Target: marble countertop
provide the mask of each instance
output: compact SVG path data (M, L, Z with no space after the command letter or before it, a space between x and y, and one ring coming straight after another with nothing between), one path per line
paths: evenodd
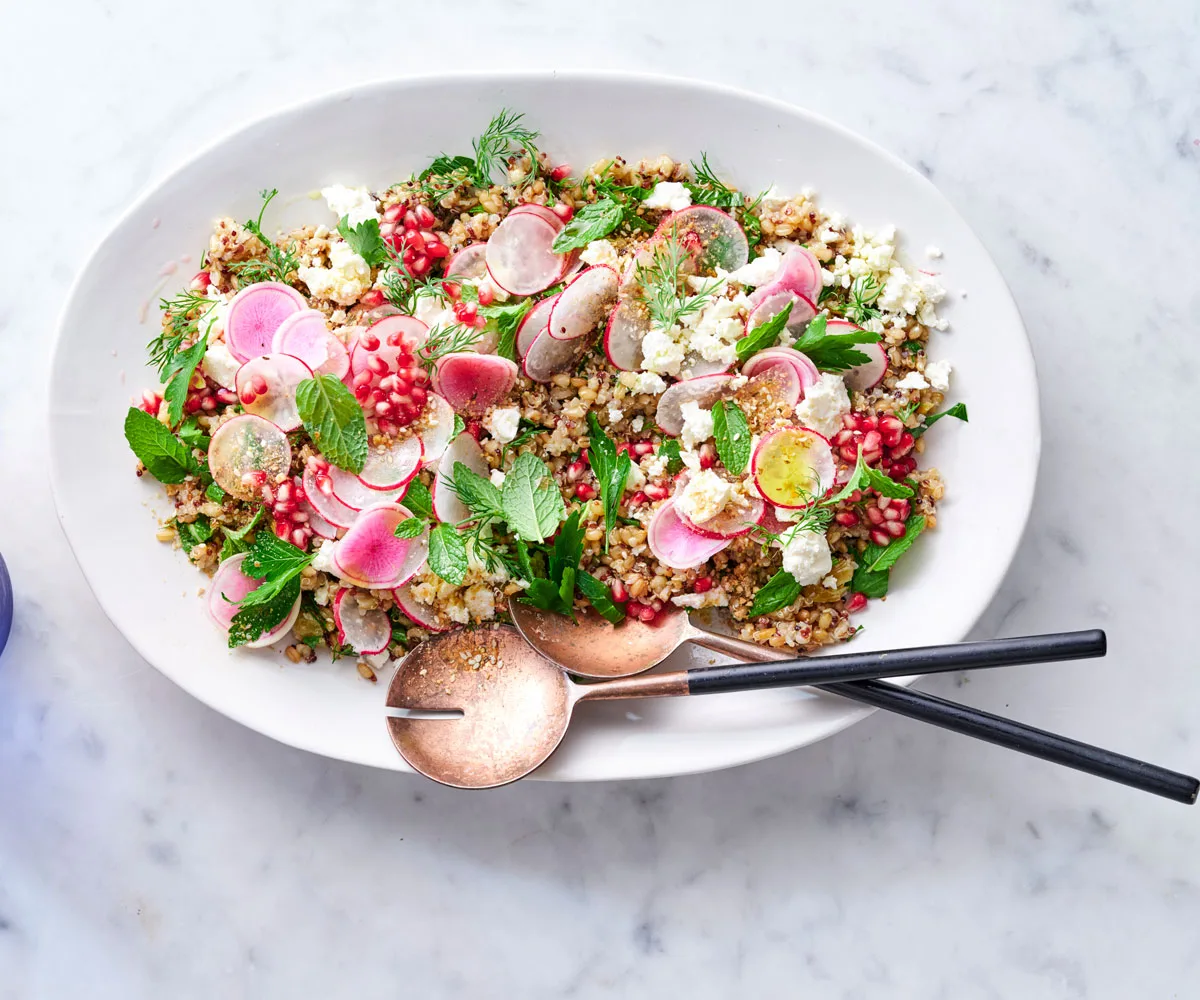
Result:
M99 611L55 522L46 478L44 408L53 317L85 254L137 192L197 147L279 104L373 77L445 70L445 27L459 27L478 68L542 66L648 69L725 81L804 105L864 133L923 169L964 213L996 257L1027 319L1042 379L1045 450L1033 520L1008 578L977 630L980 637L1101 625L1111 636L1107 660L928 681L924 688L1185 770L1199 771L1197 655L1175 638L1194 614L1200 542L1189 512L1200 485L1187 437L1200 358L1195 317L1200 313L1200 75L1194 55L1200 9L1179 0L1136 8L1112 0L996 5L862 3L819 5L763 0L749 18L714 2L591 15L542 0L460 0L453 9L362 2L336 20L326 4L302 0L229 9L142 3L78 4L67 22L52 5L11 5L4 15L0 179L8 239L0 247L0 369L8 375L0 401L0 545L17 587L17 627L0 663L0 999L421 995L442 997L791 996L865 998L1190 997L1200 965L1200 816L1195 811L881 714L807 750L732 771L673 780L574 786L529 783L479 796L318 758L272 743L194 702L139 659Z

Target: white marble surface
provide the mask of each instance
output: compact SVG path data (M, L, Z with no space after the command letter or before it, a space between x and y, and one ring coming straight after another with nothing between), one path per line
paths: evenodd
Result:
M274 105L368 78L448 69L446 29L469 41L478 68L539 66L647 69L727 81L808 106L870 136L928 172L989 244L1027 317L1043 383L1045 457L1033 521L1011 574L977 631L982 636L1099 625L1110 631L1107 661L927 682L933 690L1186 770L1200 770L1194 714L1200 691L1194 647L1178 640L1194 617L1199 544L1189 509L1200 489L1191 436L1200 298L1200 127L1197 7L1179 0L1138 7L1112 0L1043 4L810 4L765 0L747 12L714 3L635 5L627 15L536 0L422 6L361 2L340 19L321 12L334 6L301 0L273 5L76 4L69 20L52 5L6 5L0 66L0 210L11 237L1 245L0 544L18 588L17 630L0 663L0 998L415 996L441 997L790 996L865 998L1193 997L1200 964L1200 864L1195 811L880 715L812 749L729 772L675 780L573 787L529 783L484 796L452 793L420 780L329 762L271 743L193 702L144 664L100 614L55 523L45 476L43 409L52 320L85 253L135 194L191 150Z

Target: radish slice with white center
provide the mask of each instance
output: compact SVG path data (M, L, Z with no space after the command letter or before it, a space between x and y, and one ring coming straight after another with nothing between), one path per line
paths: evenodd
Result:
M445 274L445 278L458 277L470 280L478 280L487 276L486 255L487 243L476 243L463 248L450 257L447 263Z
M383 446L370 445L363 468L358 477L363 484L375 490L389 490L405 488L422 466L423 448L420 436L410 436Z
M237 360L244 362L253 357L269 353L275 332L286 318L307 307L307 303L301 295L289 286L275 282L264 282L247 286L237 293L230 302L225 325L226 346Z
M694 244L697 273L712 275L718 268L724 271L734 271L745 265L749 259L749 245L744 231L734 218L726 212L709 206L695 205L668 215L660 224L654 235L658 239L666 238L674 234L686 250L692 251Z
M453 487L454 466L460 462L471 471L485 478L489 477L489 468L481 448L472 435L464 431L454 439L439 462L432 490L433 512L440 522L459 523L470 517L470 511L458 496Z
M332 375L340 380L349 372L349 354L343 342L328 329L324 314L317 310L305 309L286 318L275 332L272 342L272 352L296 356L315 372Z
M253 358L242 365L235 374L235 390L245 411L269 420L285 432L296 430L302 425L296 402L296 389L299 383L312 377L312 371L302 360L289 354L278 353Z
M291 462L291 449L285 433L273 422L253 414L243 414L223 423L211 437L208 454L209 469L218 486L242 500L261 500L260 486L264 483L273 484L288 473Z
M677 436L682 432L684 421L681 405L690 401L698 402L703 408L707 409L726 394L732 376L725 374L714 374L673 383L660 397L656 412L656 422L663 431L672 436Z
M547 329L550 315L559 296L555 295L540 301L527 313L518 328L515 340L515 349L518 359L524 359L534 341L543 330Z
M453 437L455 414L453 409L445 398L439 394L430 392L427 397L426 406L416 427L422 443L422 467L427 467L440 459Z
M220 564L209 585L208 609L216 625L227 634L233 618L239 612L238 602L262 585L263 581L249 577L241 570L248 553L241 553L226 560ZM281 623L255 640L244 644L250 648L267 646L278 640L292 628L298 616L300 608L300 597L296 601L288 615Z
M438 624L437 615L433 608L417 600L413 594L411 585L407 584L393 590L393 597L397 605L405 615L420 627L434 633L447 632L451 626Z
M683 570L700 566L730 544L730 538L711 538L692 530L680 516L676 510L674 501L669 499L662 504L653 515L647 527L647 542L655 558L669 568Z
M311 460L306 466L303 476L302 483L307 500L317 513L336 528L349 528L357 518L359 511L346 505L334 495L332 477L319 471L319 466Z
M847 370L843 375L846 387L854 391L867 392L882 380L888 370L888 357L881 342L874 342L854 345L854 349L866 354L870 360ZM827 322L827 329L831 332L841 333L859 331L861 328L850 322L842 319L832 319Z
M716 539L729 539L742 536L748 533L764 519L767 506L760 498L751 496L745 498L747 502L743 505L731 503L717 515L702 522L695 522L676 506L676 512L690 529L706 537ZM675 495L676 500L683 489L678 489Z
M379 489L368 486L356 475L331 465L327 473L332 484L334 497L345 506L359 512L380 503L390 503L400 498L405 491L406 484L397 488Z
M486 260L489 277L508 294L533 295L558 281L562 273L563 257L550 249L557 232L548 222L531 213L509 214L499 225L486 244Z
M616 299L619 285L619 278L615 270L605 265L596 265L586 269L558 296L548 320L548 328L551 336L560 340L571 340L592 334L600 322L609 314Z
M751 472L760 494L770 502L782 508L795 509L807 507L823 496L834 486L836 465L828 440L817 432L804 428L782 428L766 435L759 443L752 457Z
M545 329L537 336L524 357L522 367L524 374L533 381L544 383L549 382L555 374L572 371L586 352L588 345L587 339L579 338L569 341L557 340L550 336L549 330Z
M496 355L482 355L471 352L457 352L443 356L436 364L434 379L436 389L457 413L472 416L482 416L490 409L504 400L515 384L519 369L514 362Z
M754 377L773 370L777 372L785 370L791 374L785 377L785 395L789 404L794 406L803 397L805 392L819 381L820 374L815 365L803 354L788 348L774 348L759 352L747 360L742 367L742 374L748 377ZM795 382L795 389L790 388L793 378Z
M562 255L562 267L559 280L568 281L585 266L582 257L582 249L577 249Z
M360 654L374 654L384 651L391 642L391 625L387 613L380 608L364 609L359 605L350 588L340 588L334 597L333 608L339 643L350 647Z
M523 213L528 213L542 219L555 228L556 232L561 231L566 224L553 210L541 205L527 203L517 206L508 215L517 215Z
M401 352L411 355L428 339L429 329L427 325L414 317L405 315L396 315L384 318L367 329L359 336L350 354L350 368L354 375L368 369L373 358L381 359L387 367L394 370Z
M643 304L633 296L625 296L620 299L610 315L604 336L604 349L608 360L616 368L628 371L638 371L643 363L642 339L650 329L650 318Z
M788 289L773 284L758 290L769 292L752 310L747 321L748 329L752 331L767 322L780 312L791 302L792 307L785 328L790 331L802 330L816 315L817 311L813 302Z
M337 535L337 526L324 517L306 497L300 509L307 519L306 523L310 525L317 536L324 539L335 539Z
M364 509L346 535L337 544L333 557L333 562L341 578L366 589L389 589L400 585L407 567L407 560L415 539L399 538L394 533L396 526L412 516L405 508L393 503L381 503Z
M689 352L681 364L681 378L688 379L703 377L728 372L734 362L725 362L718 360L708 360L693 352Z
M794 246L789 248L782 258L779 268L770 281L757 289L750 295L749 300L752 310L771 295L779 291L789 291L799 296L811 304L816 302L823 287L822 270L820 263L814 255L804 247Z

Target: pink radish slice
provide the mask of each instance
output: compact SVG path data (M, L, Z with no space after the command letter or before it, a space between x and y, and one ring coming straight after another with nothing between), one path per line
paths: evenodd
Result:
M651 327L649 317L643 305L631 295L620 299L610 315L604 336L604 349L609 362L621 370L632 371L640 370L643 361L642 340Z
M237 603L261 585L262 581L247 576L241 569L248 554L242 553L226 560L219 566L210 583L208 609L212 618L219 628L227 634L233 618L239 610ZM251 649L270 645L289 632L299 615L300 601L299 597L284 621L255 640L244 644Z
M574 250L562 256L562 267L560 276L560 280L567 281L584 267L584 263L582 260L582 250Z
M681 365L681 376L685 379L698 378L728 372L733 363L728 363L717 360L711 361L705 359L695 353L689 353Z
M275 332L286 318L307 307L307 303L301 295L289 286L275 282L264 282L247 286L235 295L230 303L225 326L225 337L228 348L236 359L244 362L253 357L269 353Z
M836 465L828 440L818 433L807 428L785 427L767 434L759 443L752 456L751 473L758 491L765 499L779 507L793 509L807 507L816 499L825 495L835 483Z
M312 371L303 361L291 355L281 353L261 355L246 362L235 373L235 389L245 411L269 420L285 432L296 430L302 425L296 402L296 389L300 382L312 378Z
M331 476L326 482L328 493L323 490L317 476L317 466L309 463L305 469L302 481L307 500L318 514L336 528L349 528L358 517L359 511L344 504L334 495Z
M548 325L550 316L558 297L557 295L539 301L526 315L518 328L515 343L515 350L519 359L523 359L536 338Z
M661 505L650 520L647 530L647 541L652 553L658 561L673 569L681 570L693 568L701 565L730 544L730 538L711 538L694 531L685 523L676 510L674 501L669 499Z
M691 401L698 402L703 408L708 408L726 393L728 384L733 377L726 374L713 374L677 382L669 386L659 399L656 414L657 424L664 432L672 436L678 436L682 431L684 421L681 407L685 403Z
M429 550L429 528L427 524L418 536L412 539L398 578L397 587L406 584L426 567Z
M353 374L358 374L367 368L371 357L379 357L393 370L402 351L411 355L428 339L429 329L426 324L412 316L396 315L387 317L374 324L359 336L350 354L350 367ZM369 348L376 340L379 345Z
M867 355L871 360L847 370L843 376L846 386L853 391L867 392L882 380L888 369L888 361L887 354L880 342L853 345L856 349ZM842 333L858 331L862 328L844 319L829 319L826 327L832 332Z
M453 437L455 412L443 396L437 393L428 393L426 405L418 425L418 430L423 450L421 463L422 467L427 467L440 459Z
M375 490L389 490L405 488L422 466L423 448L420 436L410 436L385 446L370 446L362 471L358 477L363 484Z
M445 274L445 278L458 277L470 280L478 280L487 276L486 255L487 243L476 243L463 248L450 257L447 263Z
M363 510L354 524L337 545L333 558L334 564L342 578L359 586L370 589L389 589L399 585L405 571L409 554L415 540L395 537L394 529L401 522L412 516L406 509L394 503L380 503Z
M762 351L748 359L742 366L742 374L748 377L756 377L770 371L778 372L786 371L784 391L789 404L793 406L803 398L808 389L819 381L819 372L814 364L804 355L789 348L776 348ZM793 378L795 383L794 390L792 386Z
M761 522L765 515L766 505L762 500L752 497L748 506L744 507L731 506L716 516L703 522L694 522L680 511L676 511L687 527L699 534L712 539L729 539L745 535Z
M435 387L456 412L469 416L480 416L505 399L515 384L519 369L514 362L496 355L482 355L471 352L459 352L446 355L437 361L434 378Z
M668 215L660 224L654 235L655 238L665 238L674 233L686 249L691 249L691 244L696 242L698 273L712 275L718 267L725 271L733 271L745 265L749 258L749 245L743 229L732 216L725 212L708 206L695 205Z
M586 269L558 296L548 320L549 335L560 340L572 340L593 333L597 325L609 314L616 299L620 280L615 270L605 265L596 265Z
M768 321L780 312L791 302L792 306L786 326L787 331L796 331L802 329L818 313L813 302L787 289L771 285L760 290L770 289L769 294L753 307L747 322L748 328L752 330Z
M815 303L823 287L822 271L820 263L812 253L803 247L793 246L784 254L778 270L771 280L754 291L749 298L751 308L756 307L770 296L780 291L788 291L803 298L810 304Z
M544 220L554 227L556 232L561 231L566 223L552 210L544 206L533 204L522 204L511 210L510 215L515 215L523 213L528 213Z
M397 605L405 615L417 625L431 632L438 633L448 631L450 627L437 624L437 615L433 608L419 601L413 596L411 585L406 584L393 590L393 597Z
M315 372L330 374L339 379L343 378L349 370L349 354L343 342L328 329L324 314L317 310L305 309L286 318L275 332L272 343L272 352L296 356Z
M759 523L760 527L774 535L782 534L786 530L792 526L792 522L783 520L779 517L775 506L770 503L765 503L763 516Z
M384 651L391 642L391 626L387 613L378 607L366 611L360 607L350 588L340 588L334 598L333 609L339 644L348 645L360 654L374 654Z
M291 461L291 449L285 434L275 423L254 414L244 414L233 418L221 425L211 438L208 455L210 471L218 485L227 492L242 500L261 500L258 480L273 483L288 473ZM264 474L265 478L255 476L256 472Z
M337 526L322 516L313 504L306 499L301 506L301 511L306 515L308 524L312 527L314 534L323 539L335 539L337 535Z
M453 439L439 463L433 484L432 497L434 514L440 522L458 523L470 517L470 511L453 489L454 466L460 462L471 471L486 478L489 474L489 468L481 448L472 435L465 431Z
M359 512L380 503L389 503L397 500L404 494L406 485L385 489L379 489L368 486L356 475L331 465L328 472L332 485L334 497L345 506Z
M562 257L552 251L551 245L558 231L547 222L529 212L507 216L499 225L486 244L486 260L489 276L501 288L510 294L531 295L544 289L559 280L562 273Z
M557 340L551 337L548 328L537 336L523 359L523 372L531 380L542 383L549 382L555 374L572 371L586 352L588 345L586 339L580 338L569 341Z

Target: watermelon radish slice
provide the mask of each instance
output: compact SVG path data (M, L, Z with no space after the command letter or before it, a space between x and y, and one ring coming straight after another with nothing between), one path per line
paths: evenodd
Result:
M764 519L767 505L758 497L751 497L748 506L730 506L714 517L702 522L694 522L676 508L677 514L689 529L705 537L715 539L730 539L747 534Z
M320 514L307 498L302 504L300 510L307 518L307 523L312 527L314 534L323 539L335 539L337 535L337 527Z
M767 435L760 441L752 457L751 470L758 491L765 499L779 507L790 509L804 508L827 493L835 485L836 465L829 443L822 435L806 428L782 428Z
M725 374L713 374L676 382L669 386L659 399L656 414L657 424L664 432L672 436L678 436L682 431L684 421L682 411L683 404L690 401L697 402L706 409L725 395L732 376Z
M445 278L458 277L469 280L478 280L487 276L486 253L487 243L476 243L463 248L450 257L447 263L445 274Z
M856 349L867 355L871 360L847 370L843 375L846 386L853 391L866 392L878 385L885 375L888 368L887 354L881 342L853 345ZM826 328L832 332L848 332L857 331L861 328L844 319L829 319Z
M338 640L340 644L349 646L360 654L374 654L384 651L390 643L392 634L390 620L386 612L379 608L364 610L354 598L351 588L339 588L333 602L334 619L338 630Z
M406 584L393 590L393 598L402 612L418 626L434 633L438 633L448 631L450 627L438 624L437 614L433 608L417 600L413 595L411 585Z
M526 203L518 206L511 210L509 216L524 213L528 213L544 220L554 227L556 232L561 231L566 223L554 212L550 209L541 205Z
M411 355L428 339L429 329L427 325L415 317L404 315L387 316L371 326L358 337L350 354L350 371L356 375L374 366L378 368L380 362L371 360L377 357L388 369L395 370L397 361L402 352Z
M269 420L285 432L296 430L302 425L296 402L296 389L300 382L312 378L313 373L305 363L292 355L279 353L262 355L245 362L235 374L235 390L244 410Z
M786 391L790 405L794 405L802 399L806 391L819 381L820 373L814 364L804 355L789 348L773 348L762 351L748 359L742 366L742 374L748 377L755 377L769 371L789 371L791 377L785 376L788 387ZM790 386L792 376L796 385L794 400Z
M438 464L432 491L433 511L439 522L458 523L470 518L470 511L453 489L453 476L455 464L460 462L473 472L486 478L490 472L481 447L471 434L464 431L453 440Z
M423 446L419 436L409 436L384 446L371 445L362 470L358 477L363 484L375 490L389 490L405 488L421 468L423 456Z
M604 349L608 360L616 368L628 371L638 371L643 363L642 340L651 327L649 316L644 306L634 296L625 296L620 299L610 315L604 336Z
M586 269L558 296L549 317L548 326L551 337L561 340L573 340L593 333L597 325L609 314L616 299L619 285L619 278L615 270L605 265L596 265Z
M261 500L260 487L264 483L273 483L288 474L291 462L291 449L285 434L276 424L256 414L242 414L222 424L212 436L208 453L209 469L214 479L221 488L241 500Z
M317 310L304 309L286 318L275 332L272 342L272 352L291 355L298 358L315 372L332 375L340 380L349 372L349 354L343 342L328 329L324 314Z
M429 393L418 427L418 431L423 449L421 465L426 467L438 461L453 438L455 412L443 396L437 393Z
M647 542L656 560L673 569L684 570L700 566L730 544L730 538L711 538L697 532L690 528L678 514L673 500L668 499L656 510L647 527Z
M787 331L800 332L815 316L817 311L813 301L784 288L769 286L762 287L771 291L758 304L753 306L747 321L748 328L752 330L768 321L780 312L791 302L792 306L786 326Z
M772 280L756 289L748 298L752 309L773 295L784 290L802 298L811 305L817 301L823 287L822 271L820 263L814 255L804 247L791 246L784 255L778 270Z
M695 205L665 216L655 233L653 239L664 239L674 233L686 250L694 250L698 274L713 275L718 268L726 272L737 270L749 261L749 246L744 230L731 215L721 210L703 205Z
M525 375L532 380L541 383L549 382L555 374L572 371L586 352L589 345L584 337L566 341L551 338L549 329L545 329L535 339L523 359L522 369Z
M331 483L334 497L344 505L358 512L381 503L390 503L399 499L405 491L406 485L385 489L378 489L368 486L356 475L331 465L327 473Z
M320 516L336 528L349 528L357 518L359 511L344 504L334 495L332 477L321 471L321 467L315 459L310 459L304 470L302 482L307 501Z
M518 359L523 360L529 349L538 335L547 328L552 310L557 300L557 295L539 301L526 315L518 328L515 341L515 349Z
M249 577L241 570L248 553L241 553L222 562L211 580L208 598L208 609L213 620L226 635L233 618L239 609L236 603L260 586L263 581ZM263 647L272 644L284 636L294 625L300 610L299 596L287 617L277 626L257 639L245 644L249 648Z
M225 325L225 337L228 348L237 360L244 362L253 357L269 353L275 332L285 319L307 307L307 302L299 292L284 284L276 282L263 282L250 285L238 292L230 302Z
M380 503L363 510L354 524L337 545L332 559L341 578L366 589L389 589L400 585L408 566L408 557L416 539L397 538L393 530L402 521L412 516L405 508L393 503Z
M444 356L437 361L434 377L435 388L457 413L478 417L505 399L515 384L519 369L514 362L496 355L483 355L472 352L456 352Z
M486 244L486 262L489 276L502 289L510 294L531 295L544 289L559 280L563 269L563 257L550 249L557 232L551 224L531 213L510 214L499 225Z

